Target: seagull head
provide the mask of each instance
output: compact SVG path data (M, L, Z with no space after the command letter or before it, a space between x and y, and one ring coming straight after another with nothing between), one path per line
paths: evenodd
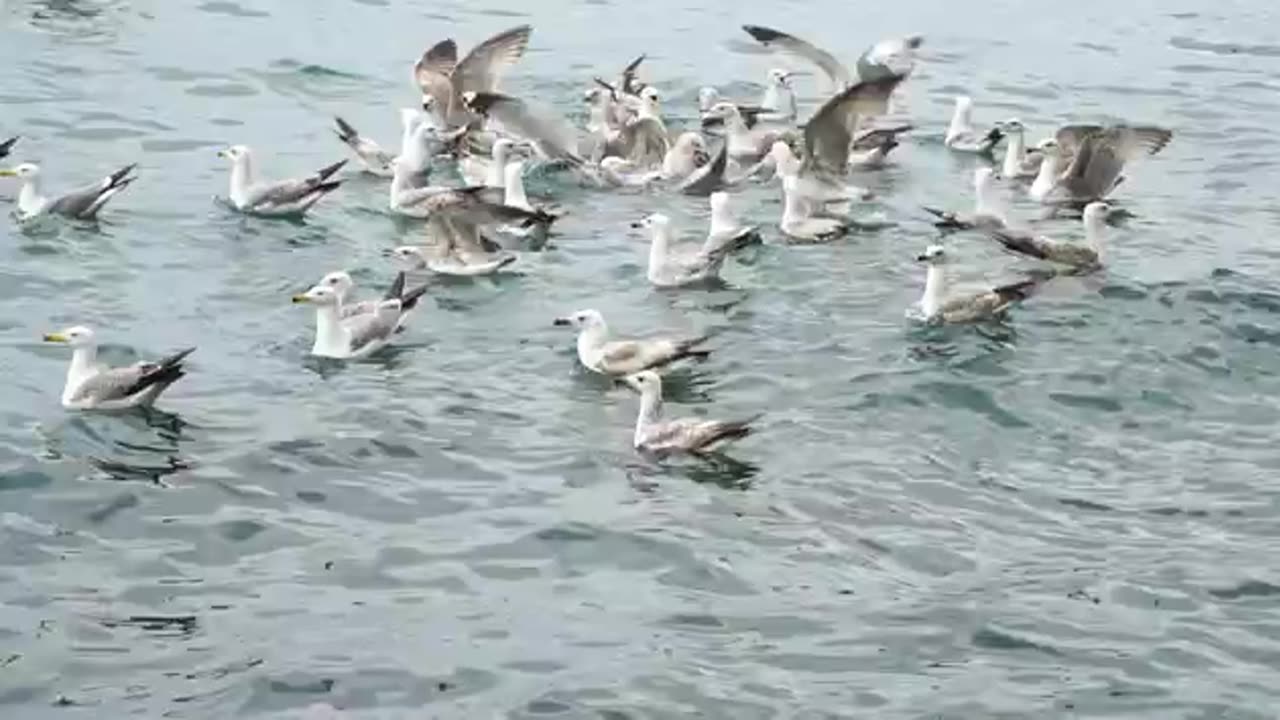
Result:
M242 161L249 157L250 151L248 147L243 145L233 145L217 152L217 156L221 158L230 160L234 163Z
M427 264L424 249L408 245L396 247L391 251L391 255L409 269L416 270L425 268Z
M1094 201L1086 205L1083 211L1083 221L1087 224L1096 227L1104 224L1111 209L1110 205L1103 201Z
M342 271L336 271L326 274L321 280L319 285L329 287L335 290L340 296L344 296L352 290L354 286L354 282L349 273Z
M622 382L641 394L654 394L661 395L662 387L661 377L655 371L644 371L624 377Z
M776 68L769 70L768 75L770 81L774 84L780 87L789 89L792 73L783 69Z
M95 343L95 333L90 329L83 326L74 326L58 332L48 333L42 337L45 342L68 344L72 347L81 347L90 346Z
M661 213L652 213L630 224L633 229L648 229L656 233L669 227L670 223L670 219L665 215Z
M14 177L27 179L38 177L41 172L40 167L33 163L22 163L10 169L6 169L0 168L0 177Z
M656 88L652 86L646 86L640 93L640 97L651 107L656 108L660 102L660 95Z
M604 326L604 320L602 314L596 310L592 309L583 309L566 316L555 318L553 322L553 326L570 327L574 327L579 329L583 329Z
M947 256L944 248L940 245L935 244L927 247L924 251L916 257L916 261L930 265L942 265L946 260Z
M334 288L323 285L318 285L313 287L304 293L298 294L292 296L292 302L296 304L307 303L313 304L319 306L336 306L339 301L339 296L337 292Z
M996 124L998 127L1006 132L1020 133L1025 131L1025 125L1019 118L1013 117Z

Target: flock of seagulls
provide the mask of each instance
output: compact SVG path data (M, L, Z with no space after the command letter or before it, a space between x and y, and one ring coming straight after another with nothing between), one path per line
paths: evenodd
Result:
M887 227L887 221L853 217L853 208L871 195L848 181L851 169L880 169L914 126L894 118L898 86L912 74L924 38L913 36L878 41L847 66L830 52L788 33L756 25L743 26L747 34L787 66L769 70L759 99L728 98L711 86L698 92L699 127L676 130L665 120L662 92L641 79L644 54L630 62L612 80L596 76L582 94L581 127L556 110L500 91L502 78L527 50L533 28L523 24L488 38L461 57L452 38L431 45L413 65L412 77L422 96L422 107L401 110L399 147L388 150L341 118L335 118L336 133L363 174L387 180L387 211L423 221L423 242L389 251L401 268L383 294L358 300L351 275L338 269L292 300L315 308L313 355L348 360L366 357L396 340L428 288L406 285L409 272L473 277L496 273L518 261L519 251L539 249L565 208L530 202L523 183L529 172L558 173L605 193L620 188L655 188L709 199L711 215L704 242L684 245L667 215L655 211L632 225L650 235L647 280L659 289L695 286L716 280L729 256L765 238L761 228L740 223L733 212L733 190L747 184L777 184L784 197L778 227L783 241L796 244L829 242L852 231ZM998 318L1060 273L1081 274L1102 268L1107 221L1116 209L1109 196L1124 180L1124 166L1140 157L1157 154L1170 142L1172 131L1154 126L1072 124L1029 146L1023 122L1011 117L985 128L975 125L973 99L959 96L942 142L949 151L988 158L973 171L974 206L971 212L925 207L942 230L978 232L1008 251L1058 267L967 296L950 291L947 270L952 251L933 243L916 257L926 268L923 295L911 312L925 323L968 323ZM577 331L577 359L586 369L626 384L641 396L633 443L639 451L704 453L750 433L753 420L662 419L662 370L681 361L708 357L707 336L615 339L600 312L584 308L554 321ZM90 328L74 327L43 337L73 348L61 401L66 408L109 410L148 406L183 374L190 347L157 361L110 369L96 362L97 336ZM345 159L293 179L263 180L252 149L236 144L217 153L229 163L228 207L261 218L300 217L341 188ZM46 194L41 167L26 162L0 171L21 181L14 214L21 223L49 215L91 221L136 178L132 164L88 186L59 195ZM1084 241L1048 237L1011 221L995 188L1000 183L1022 183L1028 196L1047 209L1045 217L1080 212ZM803 123L793 81L802 74L818 78L822 101ZM12 154L19 139L0 142L0 160Z

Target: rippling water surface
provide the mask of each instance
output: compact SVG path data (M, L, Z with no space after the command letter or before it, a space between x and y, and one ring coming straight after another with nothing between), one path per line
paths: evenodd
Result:
M1276 127L1280 125L1280 11L1273 1L994 3L964 11L940 0L865 5L829 0L758 5L681 0L497 3L320 0L314 3L13 0L0 4L0 136L23 134L18 156L42 161L59 188L137 160L141 177L93 227L0 225L0 709L3 717L716 718L1273 717L1280 698L1280 531L1275 523L1280 326ZM918 131L886 171L860 177L900 227L819 247L765 246L729 264L724 289L667 293L650 290L643 277L645 245L625 228L640 212L663 207L691 232L706 221L702 202L659 195L613 195L543 180L530 189L571 209L550 249L521 257L519 275L436 286L399 347L373 361L341 366L309 360L310 320L287 296L339 266L380 287L393 271L382 252L420 232L385 215L383 183L356 176L302 225L240 218L214 203L227 178L213 152L231 141L257 146L266 174L302 172L344 156L329 127L335 113L380 139L396 137L395 108L416 102L408 65L427 44L450 35L463 47L525 20L536 26L531 48L505 86L576 112L591 74L611 72L642 51L675 125L688 124L702 83L746 95L771 63L745 45L740 23L775 24L838 50L847 61L883 35L924 32L928 51L905 96ZM984 123L1016 114L1039 136L1062 121L1119 118L1174 127L1175 140L1161 156L1133 167L1121 195L1139 216L1117 232L1107 273L1056 287L995 328L918 329L902 317L923 283L912 257L935 237L918 205L966 205L972 160L950 156L939 143L954 93L972 93ZM571 339L549 320L579 307L598 307L622 333L714 331L715 356L669 380L669 411L729 415L765 411L760 430L717 465L645 462L629 449L636 398L576 369ZM39 333L79 321L99 327L115 362L198 344L191 371L152 416L71 415L56 405L68 353L38 344ZM995 282L1027 266L970 237L950 240L966 282ZM736 201L750 219L772 227L780 212L777 187L754 187ZM1016 214L1032 211L1009 190Z

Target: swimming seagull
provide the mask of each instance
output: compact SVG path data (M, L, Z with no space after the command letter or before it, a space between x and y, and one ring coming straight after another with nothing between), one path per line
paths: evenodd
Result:
M97 344L94 332L87 327L77 326L58 332L44 335L44 341L68 344L74 349L61 398L62 406L69 409L88 410L116 410L137 407L150 407L161 393L184 375L183 360L196 349L188 348L155 362L141 361L127 367L109 368L96 362Z
M7 157L10 153L13 147L21 137L16 136L0 143L0 159Z
M1025 136L1026 128L1018 118L1012 118L997 124L1007 137L1007 144L1001 168L1002 176L1009 179L1033 178L1037 175L1045 154L1040 147L1027 149Z
M980 321L998 317L1014 304L1027 298L1036 286L1043 282L1043 278L1032 278L990 289L976 294L949 298L946 268L948 257L943 247L939 245L930 245L916 260L927 265L926 288L919 303L919 311L926 321L948 323L963 323Z
M691 175L700 167L706 165L710 158L707 152L706 142L700 134L696 132L689 131L679 135L664 158L661 172L664 179L671 180L683 180Z
M646 168L662 164L670 148L670 141L666 126L661 116L660 105L660 97L656 89L648 85L640 93L640 107L636 116L628 120L620 132L620 149L623 156L633 163Z
M584 158L577 153L578 142L572 127L562 118L532 109L527 103L514 97L492 92L465 92L463 98L469 108L486 119L495 120L507 132L531 143L541 156L548 160L566 162L572 167L582 167L585 163Z
M623 382L641 394L640 406L632 444L636 450L657 455L664 455L677 452L700 454L712 451L726 443L748 436L752 431L751 424L758 419L759 415L744 420L722 421L697 418L662 419L662 380L656 372L646 371L627 376Z
M128 175L136 168L136 164L131 164L115 172L98 182L56 198L51 198L42 194L42 169L34 163L23 163L11 169L0 169L0 177L17 177L22 183L18 198L18 217L24 220L47 214L55 214L78 220L93 220L109 200L133 182L134 178Z
M460 62L457 58L457 46L451 38L441 41L427 50L414 66L414 77L425 98L431 97L442 126L449 128L466 125L472 117L462 98L466 92L494 92L507 69L521 58L527 48L532 28L528 25L521 25L497 34L473 48Z
M1001 228L1006 226L1007 222L1002 204L994 190L994 182L1001 178L991 168L983 166L975 169L973 183L975 194L975 206L972 215L967 215L926 206L922 209L936 216L935 226L944 229L971 229L977 227L989 228L994 227Z
M783 174L782 179L784 198L784 207L779 226L783 233L791 240L806 243L817 243L826 242L842 236L848 232L849 226L846 222L831 217L815 216L814 201L799 190L799 178L794 175Z
M975 128L972 122L973 101L969 96L957 96L951 121L944 139L944 144L953 151L977 154L989 155L1003 137L1003 133L997 125L985 133Z
M339 315L343 318L376 313L382 300L400 299L403 305L409 305L399 320L401 325L407 318L418 297L426 292L426 285L405 293L406 276L404 272L399 272L380 300L351 301L351 294L355 286L354 281L346 271L333 271L325 275L317 285L329 287L338 293Z
M1093 200L1104 199L1125 179L1122 173L1125 164L1144 155L1155 155L1165 148L1172 138L1172 131L1154 126L1115 125L1106 127L1094 125L1070 125L1057 130L1054 142L1047 145L1045 158L1030 191L1032 198L1047 203L1060 202L1080 206Z
M730 228L722 228L720 233L709 233L706 239L697 249L680 251L671 247L674 239L669 217L660 213L654 213L631 225L636 229L648 229L651 241L648 261L647 277L653 285L660 288L674 288L700 284L719 279L719 273L729 254L759 240L759 233L754 228L733 228L732 224ZM712 195L713 214L718 201L721 205L727 205L727 195L719 192ZM727 232L731 227L735 232ZM721 212L728 212L724 207Z
M1093 201L1084 208L1082 219L1084 227L1085 240L1084 244L1059 241L1043 236L1038 236L1026 230L1005 228L991 228L988 233L991 238L999 242L1009 251L1038 259L1069 266L1077 270L1091 270L1101 267L1103 260L1107 213L1111 209L1104 201Z
M425 286L401 297L383 299L372 312L343 317L340 292L331 286L317 285L306 292L292 296L293 304L307 303L315 306L316 328L311 355L340 359L354 359L367 356L387 345L400 327L403 316L416 305L425 290Z
M654 338L623 340L610 340L608 327L602 315L594 309L583 309L568 316L556 318L553 325L576 327L579 332L576 344L578 359L587 369L597 373L616 377L659 368L687 358L704 359L710 355L710 351L697 347L707 341L707 335L689 338Z
M252 152L247 146L237 145L217 152L218 156L231 161L229 200L235 209L243 213L270 217L293 216L302 215L326 195L339 187L342 181L332 181L328 179L346 164L347 159L322 168L308 177L267 183L255 182Z

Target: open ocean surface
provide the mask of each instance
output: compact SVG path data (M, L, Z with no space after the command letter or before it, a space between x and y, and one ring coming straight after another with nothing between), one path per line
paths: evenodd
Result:
M1280 282L1280 141L1280 7L1273 0L987 3L716 2L319 0L312 2L5 0L0 3L0 136L23 135L14 158L44 161L52 190L82 183L136 161L140 180L110 204L99 227L0 225L0 716L20 720L61 717L286 718L1163 718L1252 720L1280 716ZM419 226L387 216L385 182L354 175L303 224L242 218L212 200L226 193L227 169L214 152L232 142L255 146L264 176L294 175L347 156L330 129L334 113L389 144L399 135L395 109L419 102L409 66L429 43L454 36L462 49L522 21L535 25L531 48L503 86L577 114L593 73L610 76L641 51L672 126L691 125L699 85L750 98L772 62L752 49L741 23L773 25L834 49L849 64L875 39L917 31L927 37L920 68L903 88L916 131L886 171L857 175L899 227L810 248L778 244L779 186L752 186L734 197L743 216L767 227L767 244L729 262L724 289L658 292L643 279L647 246L626 224L662 208L693 236L705 228L705 200L583 189L561 181L531 181L530 191L570 209L549 250L521 256L518 275L437 284L394 351L348 366L309 359L312 313L288 300L328 271L346 267L369 293L393 276L386 249L416 239ZM937 237L918 205L968 208L973 161L941 147L954 93L973 94L979 123L1020 116L1035 141L1063 122L1112 118L1171 126L1176 136L1163 154L1132 165L1118 197L1139 216L1114 233L1106 273L1056 285L995 327L919 328L903 318L924 282L913 256ZM759 429L718 464L646 462L629 448L637 397L576 368L572 335L550 320L584 306L600 309L620 334L716 332L711 361L678 371L668 383L668 412L732 417L764 411ZM198 344L188 376L161 399L162 415L78 415L57 406L69 350L40 344L40 333L77 323L95 325L116 363ZM966 283L998 282L1029 266L973 235L947 239ZM806 118L816 100L812 78L797 78ZM1028 218L1033 208L1010 187L1013 215ZM1074 223L1048 227L1078 237Z

